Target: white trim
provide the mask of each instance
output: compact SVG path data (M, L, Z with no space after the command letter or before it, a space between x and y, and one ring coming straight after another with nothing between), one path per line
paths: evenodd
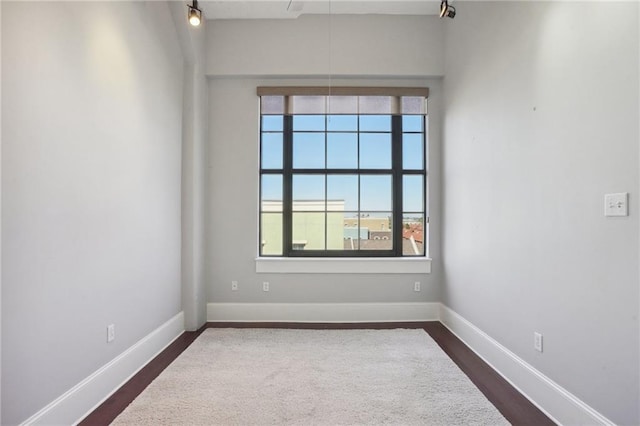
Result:
M207 308L207 322L270 322L341 323L384 322L438 321L439 303L208 303Z
M21 424L23 425L77 424L96 408L184 332L184 314L181 312L150 333L121 354L86 378L35 414Z
M420 274L431 272L431 259L423 257L385 258L294 258L272 257L259 257L255 259L257 273L367 273Z
M464 318L446 306L441 303L440 316L440 322L452 332L474 352L550 418L558 424L575 425L614 425L614 423L546 376L481 330Z

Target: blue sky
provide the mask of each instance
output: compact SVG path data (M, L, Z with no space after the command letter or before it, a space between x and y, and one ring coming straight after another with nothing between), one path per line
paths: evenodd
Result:
M362 115L358 124L358 115L327 115L326 125L328 132L325 159L325 115L296 115L293 122L293 168L314 168L331 168L357 168L359 159L360 168L379 169L391 169L391 115ZM325 188L329 200L345 199L345 211L358 211L358 175L350 175L315 175L294 174L293 181L293 200L316 200L324 198ZM391 177L382 175L362 175L360 179L360 211L391 212ZM263 130L277 133L262 133L262 168L282 169L282 116L263 116ZM404 133L403 138L403 168L408 169L421 169L423 162L422 134ZM407 176L403 180L403 211L422 211L423 191L422 176ZM275 200L282 199L282 177L278 175L263 175L262 182L263 199ZM422 131L422 116L403 116L403 131ZM358 151L358 125L361 132L373 132L360 134L360 147Z

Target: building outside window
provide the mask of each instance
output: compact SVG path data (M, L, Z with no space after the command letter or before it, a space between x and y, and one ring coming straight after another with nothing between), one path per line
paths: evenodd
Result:
M425 256L427 252L428 218L426 199L427 179L427 129L426 102L428 90L424 88L260 87L258 91L261 109L260 146L260 256L295 257L378 257Z

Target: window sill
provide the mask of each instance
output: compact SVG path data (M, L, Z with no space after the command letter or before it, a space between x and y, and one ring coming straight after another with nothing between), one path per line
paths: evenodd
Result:
M431 259L422 257L418 258L295 258L273 257L257 257L256 262L256 273L309 273L313 274L322 273L377 273L404 274L422 274L431 272Z

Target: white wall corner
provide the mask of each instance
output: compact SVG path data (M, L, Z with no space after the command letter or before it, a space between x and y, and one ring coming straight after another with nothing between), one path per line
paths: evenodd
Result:
M192 38L189 30L189 26L187 22L187 10L186 3L173 1L168 3L175 27L177 36L185 62L193 64L196 60L196 53L194 47Z
M76 424L89 414L168 346L184 332L184 314L180 312L169 320L140 340L111 361L89 376L25 421L21 425L49 425Z
M546 376L464 318L443 304L440 304L439 316L440 322L454 334L474 352L550 418L557 423L563 425L614 425L614 423Z
M294 322L317 323L345 323L434 321L438 321L439 303L422 303L208 303L207 308L207 321L212 322Z

